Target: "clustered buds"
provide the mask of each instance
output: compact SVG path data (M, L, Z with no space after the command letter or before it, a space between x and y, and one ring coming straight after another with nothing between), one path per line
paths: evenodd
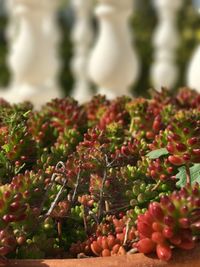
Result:
M129 97L123 96L122 97L118 97L115 101L114 99L107 108L106 111L101 118L99 122L99 125L100 129L104 129L105 128L110 124L115 122L123 126L123 127L127 127L130 121L130 116L128 112L125 107L126 107L126 104L130 102L131 99Z
M181 87L177 94L175 99L177 104L180 108L189 109L199 108L200 102L200 95L194 90L188 90L187 86L182 88Z
M2 229L4 230L0 230L0 257L5 256L9 253L13 251L14 251L15 248L17 244L16 240L14 236L14 235L11 230L7 229Z
M165 260L169 260L172 255L172 247L178 247L187 250L194 248L197 234L199 234L200 227L196 221L199 213L200 201L200 192L199 183L192 187L189 185L179 191L175 191L170 195L161 197L160 202L151 202L148 209L144 214L138 216L137 223L137 229L139 233L140 240L137 244L137 247L140 252L147 254L155 251L160 259Z
M146 254L155 252L161 260L170 260L174 248L192 249L198 241L200 232L200 189L198 184L193 184L198 180L198 171L193 174L192 170L197 169L200 162L200 94L184 87L175 95L163 88L161 92L151 91L151 99L138 98L134 99L124 96L108 101L105 96L95 96L90 102L80 105L73 98L55 99L43 106L40 111L35 111L30 103L26 102L18 105L11 105L1 100L0 107L0 257L31 258L53 258L96 256L109 256L124 255L137 250Z
M110 101L106 99L106 96L96 95L87 103L86 103L84 107L86 111L88 124L89 128L92 127L94 127L99 124L100 121L104 115L108 108L110 104Z
M84 129L86 125L87 121L86 114L83 108L83 107L78 105L77 101L71 98L64 98L62 99L55 99L48 103L43 107L43 111L49 115L50 119L50 123L54 129L55 128L58 132L63 132L64 129L69 128Z
M152 160L150 161L149 159L149 164L147 170L147 176L152 178L156 180L159 180L164 181L168 180L174 176L177 172L177 168L172 164L170 162L168 158L163 158L165 159L157 158L159 159Z
M123 218L118 219L114 216L109 216L105 219L108 220L99 225L96 230L95 236L93 236L87 240L83 242L78 242L72 245L70 250L73 254L80 253L80 249L77 249L81 247L85 248L81 251L88 255L101 256L103 257L121 255L125 255L127 252L127 250L132 248L134 239L136 238L135 232L135 228L133 226L129 225L129 221L128 221L126 216L121 217Z
M167 127L166 131L168 132L168 140L167 149L171 155L168 158L171 163L175 165L181 165L189 163L200 163L200 140L199 136L200 130L200 115L199 111L193 110L191 111L181 111L177 112L171 124Z
M130 130L136 138L145 138L148 140L153 140L156 134L161 130L162 130L165 125L168 121L168 117L170 117L166 115L171 113L166 109L165 111L165 106L160 104L154 100L148 100L141 98L134 100L126 105L126 108L130 114L131 120Z

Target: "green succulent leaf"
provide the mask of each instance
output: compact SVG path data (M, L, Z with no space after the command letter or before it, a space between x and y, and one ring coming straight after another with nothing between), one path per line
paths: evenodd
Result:
M167 149L166 148L162 148L160 149L154 150L148 153L146 156L151 159L156 159L162 157L160 156L168 155L169 153Z
M4 152L0 152L0 164L5 163L6 163L7 160L4 154L2 153Z
M10 150L10 146L8 144L4 144L2 147L5 151L7 154Z
M176 177L178 180L177 184L176 182L177 187L181 188L185 186L186 184L187 178L186 174L186 170L185 166L181 166L178 170L179 170L178 175L177 173ZM194 164L190 169L191 183L193 184L197 182L200 183L200 164Z

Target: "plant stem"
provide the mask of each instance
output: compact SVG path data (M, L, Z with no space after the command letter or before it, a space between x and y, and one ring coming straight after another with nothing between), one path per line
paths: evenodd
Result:
M57 224L58 237L60 242L62 241L62 223L60 219L58 219Z
M138 252L138 249L137 248L133 248L131 249L126 253L129 254L134 254Z
M91 211L89 207L85 206L85 208L88 213L94 220L97 224L99 223L98 220L97 216Z
M88 234L88 229L86 217L86 209L84 205L83 219L85 232Z
M65 179L65 181L61 189L58 193L58 194L55 199L46 215L47 216L49 216L53 209L56 205L59 198L66 185L68 181L65 172L65 166L63 162L59 161L56 166L55 169L55 170L51 177L50 186L49 184L44 195L44 197L40 206L40 213L41 213L45 203L48 198L49 191L51 190L52 186L55 182L56 177L59 175L63 175L63 176Z
M100 190L100 195L98 209L98 221L100 221L102 214L103 206L102 208L103 204L103 198L104 190L105 182L107 178L107 169L108 163L106 155L105 156L105 160L106 158L105 162L106 161L104 173L102 182L102 186Z
M75 187L72 198L72 203L76 202L75 201L75 199L79 185L80 181L80 175L81 177L80 172L81 174L80 167L79 170L76 181Z
M160 185L161 184L161 180L159 180L152 189L151 191L155 191Z
M190 184L191 186L191 177L189 165L186 163L185 167L186 171L186 178L187 184Z
M109 213L110 209L108 201L105 201L105 207L106 213Z
M59 191L50 207L50 208L46 214L46 216L50 216L50 215L57 204L61 195L63 192L66 186L67 182L67 181L66 179L63 185Z
M128 238L128 234L130 227L130 220L129 218L126 224L125 238L124 239L123 246L125 246Z

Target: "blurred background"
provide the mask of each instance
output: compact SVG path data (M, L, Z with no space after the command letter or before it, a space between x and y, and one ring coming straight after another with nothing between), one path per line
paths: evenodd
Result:
M139 94L145 95L147 89L151 86L149 74L150 65L152 64L153 56L152 37L157 21L157 17L151 1L147 0L137 0L137 10L131 20L132 28L134 32L135 45L141 61L142 61L142 69L139 81L137 83L134 87L134 91ZM178 23L179 30L181 34L181 44L177 52L179 69L181 74L177 83L177 87L185 85L185 74L188 63L196 46L200 43L200 17L194 7L200 5L198 0L190 1L192 0L184 0L184 5L179 14ZM70 63L73 53L73 49L71 41L71 34L74 17L71 9L66 7L60 10L57 17L62 38L59 49L59 52L62 63L61 70L59 76L59 83L65 95L69 95L73 87L73 77L70 70ZM6 87L9 83L10 79L10 75L8 67L6 63L6 58L8 53L8 49L6 37L6 29L8 21L5 9L3 4L3 0L0 0L0 87ZM94 28L95 26L95 19L94 21Z

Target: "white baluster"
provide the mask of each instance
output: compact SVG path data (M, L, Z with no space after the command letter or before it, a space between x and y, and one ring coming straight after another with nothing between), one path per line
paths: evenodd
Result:
M100 32L97 41L97 43L91 55L89 70L90 76L94 83L98 84L98 93L107 95L107 97L112 99L117 96L130 94L129 89L130 85L136 82L139 74L139 61L131 41L131 34L128 27L128 19L132 13L133 9L133 0L125 0L121 1L117 0L98 0L99 3L96 9L96 14L99 19L100 25Z
M8 60L12 75L12 81L9 92L2 96L12 102L18 102L26 100L32 101L35 105L37 107L49 100L56 97L60 97L61 94L56 82L56 76L58 68L58 59L55 51L57 43L57 38L54 37L54 29L53 27L54 23L53 17L57 8L55 4L50 0L10 0L9 8L12 10L14 21L18 22L18 27L15 27L16 32L11 34L12 38L8 38L13 42L11 45L10 53ZM51 32L51 26L53 30Z
M200 93L200 43L195 50L193 54L190 62L189 63L187 72L186 77L186 82L189 87L194 89ZM194 0L196 1L193 1L194 6L200 15L200 1L198 0Z
M48 62L49 66L47 83L48 91L50 91L49 89L51 88L51 92L48 92L49 97L51 93L51 98L60 97L62 96L58 83L57 78L60 70L61 64L59 56L59 44L61 40L61 37L60 30L57 23L57 12L60 6L60 0L53 1L51 0L47 0L46 3L46 16L43 17L44 27L44 29L43 27L45 39L47 46L46 57L48 58Z
M16 22L18 22L15 15L13 8L13 0L8 0L5 2L7 15L8 19L8 23L9 21L6 31L6 35L8 43L8 45L11 45L13 41L13 40L15 37L15 35L17 31L18 23Z
M75 17L75 23L72 35L72 41L74 45L74 57L72 61L72 71L74 75L75 84L72 92L72 96L80 102L84 102L90 99L92 94L91 89L91 85L89 81L88 72L88 61L90 49L93 37L93 32L91 15L92 15L93 0L72 0L72 6L74 11Z
M152 83L155 89L160 90L162 86L172 89L176 84L179 72L178 73L178 68L176 64L176 54L180 41L179 33L178 32L176 22L177 18L177 14L183 4L183 0L154 0L154 4L158 14L159 19L159 23L154 35L153 42L155 49L154 63L153 63L151 71L151 75Z

